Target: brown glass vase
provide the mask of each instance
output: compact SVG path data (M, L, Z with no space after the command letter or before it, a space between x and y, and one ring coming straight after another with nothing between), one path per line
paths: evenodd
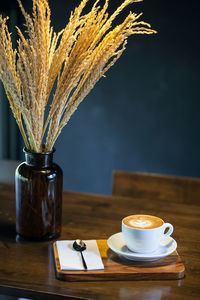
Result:
M38 153L30 152L24 149L25 155L25 161L17 167L15 177L16 199L16 231L19 236L24 239L35 240L48 240L53 239L59 236L61 232L62 202L62 190L63 174L61 168L53 162L53 154L55 150L45 153Z

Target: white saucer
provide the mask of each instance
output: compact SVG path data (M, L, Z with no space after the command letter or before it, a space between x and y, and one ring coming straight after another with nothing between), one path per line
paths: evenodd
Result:
M124 241L122 234L122 232L120 232L113 235L109 238L107 242L110 249L119 255L130 260L139 261L154 261L169 255L175 251L177 247L177 244L175 240L171 237L166 238L160 245L158 249L156 251L149 253L139 253L130 251L127 247Z

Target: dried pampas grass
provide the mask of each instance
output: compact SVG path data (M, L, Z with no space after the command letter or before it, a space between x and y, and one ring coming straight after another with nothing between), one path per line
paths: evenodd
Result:
M61 131L79 105L101 77L116 61L124 51L128 36L135 34L149 34L156 33L147 22L138 21L141 15L130 12L122 24L112 28L113 19L128 5L141 0L125 0L110 17L107 12L109 0L105 0L104 6L100 8L98 0L94 4L88 14L81 13L89 0L82 0L79 6L72 12L68 23L62 31L55 33L50 20L50 8L47 0L33 0L33 11L32 16L26 13L20 0L17 1L25 18L28 37L27 39L18 27L17 29L19 37L17 49L13 50L11 36L6 23L8 19L0 17L0 78L4 85L11 108L24 140L27 149L34 152L46 152L51 150ZM56 83L56 90L51 103L47 118L45 120L45 109L47 109L51 91Z

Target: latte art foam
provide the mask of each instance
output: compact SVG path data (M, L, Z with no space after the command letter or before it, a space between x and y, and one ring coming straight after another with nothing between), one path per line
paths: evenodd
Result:
M143 228L150 227L152 226L152 222L148 220L144 220L140 219L138 220L130 220L129 224L134 227L138 227Z
M163 225L164 224L163 220L157 217L149 215L131 215L133 216L129 216L123 219L123 223L128 226L135 228L142 229L151 229L159 227Z

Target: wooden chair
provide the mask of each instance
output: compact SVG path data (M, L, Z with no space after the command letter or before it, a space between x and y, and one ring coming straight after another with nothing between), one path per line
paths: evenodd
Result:
M120 171L116 170L113 174L112 194L116 196L121 196L132 197L142 199L155 199L163 201L172 201L178 203L184 203L194 205L200 205L200 179L196 178L179 177L162 175L154 174L132 172L124 171Z

